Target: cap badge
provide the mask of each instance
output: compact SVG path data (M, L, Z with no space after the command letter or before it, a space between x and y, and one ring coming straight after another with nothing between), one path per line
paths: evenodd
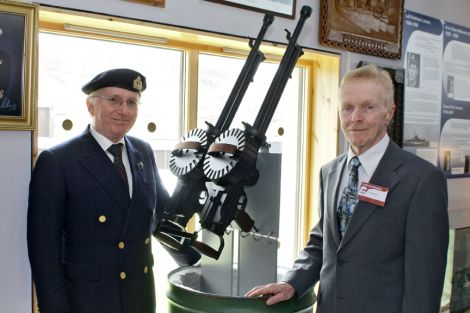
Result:
M133 88L139 91L140 92L142 91L142 87L143 87L142 81L140 76L136 76L138 77L133 81Z

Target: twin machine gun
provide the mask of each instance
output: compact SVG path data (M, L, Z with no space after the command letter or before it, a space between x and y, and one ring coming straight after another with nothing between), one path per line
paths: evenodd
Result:
M258 151L267 143L265 135L285 87L298 59L303 53L302 48L297 43L298 39L306 20L311 15L312 9L305 5L301 10L300 17L293 34L286 30L288 45L258 113L253 125L243 122L244 130L235 128L229 129L231 123L250 83L253 79L259 65L265 58L259 48L268 28L272 23L274 18L269 13L265 15L262 27L255 41L251 40L249 44L251 50L215 126L207 122L207 129L194 129L188 132L171 152L170 165L171 172L178 177L177 185L165 209L162 221L157 227L156 236L162 243L179 250L186 245L190 245L203 254L215 259L218 259L224 247L223 235L233 220L243 232L258 231L253 220L245 210L247 202L245 187L257 184L259 173L256 166ZM194 214L199 214L201 227L219 237L219 248L214 248L197 239L199 232L189 233L184 229Z

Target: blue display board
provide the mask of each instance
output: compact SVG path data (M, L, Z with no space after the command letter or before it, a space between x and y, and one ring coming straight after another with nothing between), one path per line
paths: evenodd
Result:
M410 11L405 11L403 35L403 53L405 60L406 73L404 111L404 136L403 145L406 150L410 151L436 165L446 172L449 178L470 177L470 63L470 29L438 19Z

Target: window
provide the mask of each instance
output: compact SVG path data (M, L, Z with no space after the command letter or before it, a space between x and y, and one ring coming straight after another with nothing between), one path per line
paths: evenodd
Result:
M183 51L166 49L101 40L46 33L40 33L39 80L39 98L40 120L45 122L39 124L39 147L50 146L80 133L84 130L90 119L85 103L86 96L81 90L82 85L98 73L111 68L124 67L135 69L147 77L147 88L142 97L142 102L139 107L139 116L131 132L132 135L145 138L157 150L170 150L181 135L181 124L173 122L180 120L182 101L182 72ZM63 123L67 119L72 121L72 129L64 130ZM148 123L156 124L156 132L149 132ZM58 44L62 49L56 49Z

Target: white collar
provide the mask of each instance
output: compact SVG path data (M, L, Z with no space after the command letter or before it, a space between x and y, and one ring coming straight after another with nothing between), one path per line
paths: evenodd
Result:
M90 132L95 139L104 151L108 151L106 150L113 144L117 143L121 143L126 147L124 138L122 138L117 142L113 142L98 132L90 125Z
M376 144L358 156L352 151L351 147L349 147L348 152L347 161L349 166L350 161L354 156L358 157L363 168L367 175L368 175L370 178L377 167L387 148L390 141L388 134L386 133L380 141Z

